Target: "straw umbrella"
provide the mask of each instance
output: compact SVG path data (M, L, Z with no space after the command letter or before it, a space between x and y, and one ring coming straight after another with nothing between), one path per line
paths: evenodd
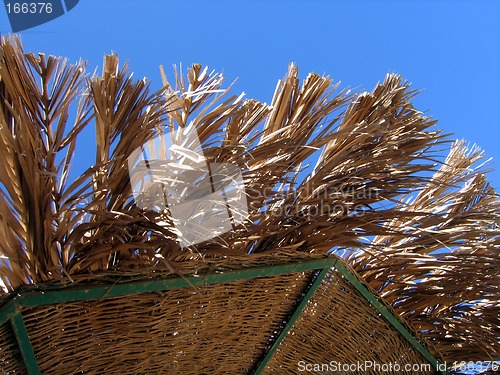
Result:
M3 38L0 53L0 180L2 184L0 206L0 275L8 293L22 286L49 282L67 284L104 272L158 267L175 271L181 262L216 255L229 257L270 252L280 249L310 253L334 252L343 255L370 285L425 339L448 361L497 359L500 353L498 314L499 219L500 209L498 197L486 180L480 149L452 141L435 128L436 122L415 109L410 102L416 92L398 75L390 74L370 92L354 94L342 89L329 78L312 73L300 84L297 66L291 65L285 77L279 81L270 105L232 95L223 85L223 76L196 64L189 68L185 78L181 70L175 70L175 83L171 86L162 70L164 87L154 93L148 80L133 80L126 65L120 66L117 55L105 56L102 74L87 76L84 62L69 64L65 59L24 53L17 37ZM234 230L193 246L181 247L169 213L143 210L134 201L127 165L128 158L144 144L165 131L195 128L205 156L210 163L232 163L241 169L248 200L248 216ZM95 163L73 179L70 168L78 154L81 134L95 126ZM450 147L448 158L439 158Z

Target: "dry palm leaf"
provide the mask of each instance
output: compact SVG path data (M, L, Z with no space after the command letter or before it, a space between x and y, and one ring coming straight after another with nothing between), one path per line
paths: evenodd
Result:
M444 357L467 361L479 359L490 360L497 359L500 353L499 302L500 281L498 277L500 240L500 204L497 196L486 180L482 170L474 165L484 156L476 146L468 150L464 141L454 143L446 160L425 187L415 195L401 200L397 217L386 223L397 234L378 236L372 241L370 251L357 251L351 258L361 276L389 302L423 336L431 339Z

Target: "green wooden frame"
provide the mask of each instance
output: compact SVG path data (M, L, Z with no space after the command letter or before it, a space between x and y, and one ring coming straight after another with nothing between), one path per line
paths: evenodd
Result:
M262 267L256 267L224 272L215 272L198 276L156 279L109 285L89 286L85 287L79 286L49 290L23 291L11 295L0 308L0 326L10 320L25 365L29 375L36 375L41 374L36 357L33 349L23 320L22 311L23 307L30 307L124 296L152 292L157 292L190 287L202 287L207 285L309 271L316 271L315 277L308 289L273 344L259 364L254 373L261 374L269 361L275 353L286 336L329 271L334 268L348 280L379 312L401 335L437 369L444 368L440 363L389 310L360 280L339 258L329 257L317 260L297 261L285 264ZM446 374L446 372L436 370L435 374Z

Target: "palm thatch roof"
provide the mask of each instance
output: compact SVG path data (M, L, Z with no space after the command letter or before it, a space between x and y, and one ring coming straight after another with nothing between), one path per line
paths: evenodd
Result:
M271 253L277 250L321 254L332 252L342 255L363 278L400 316L448 362L500 358L499 327L500 205L498 197L486 179L482 151L461 141L454 142L435 127L436 122L413 107L411 100L417 93L399 75L390 74L370 92L358 94L342 89L329 77L311 73L300 83L297 66L291 65L285 77L279 81L270 104L231 95L221 75L195 64L185 73L177 69L171 85L162 69L164 87L153 92L147 79L134 80L126 65L120 65L117 55L105 56L102 74L86 75L84 62L70 64L65 59L39 54L24 53L18 38L3 38L0 50L0 238L0 275L8 293L26 285L46 283L71 284L108 271L177 270L182 262L211 257L237 257L248 254ZM180 128L197 132L205 156L210 163L231 163L240 167L248 197L248 216L240 226L209 241L182 248L169 213L141 209L134 200L127 163L132 153L157 135ZM83 132L95 130L95 162L74 179L70 168L78 156ZM449 148L448 157L441 156Z

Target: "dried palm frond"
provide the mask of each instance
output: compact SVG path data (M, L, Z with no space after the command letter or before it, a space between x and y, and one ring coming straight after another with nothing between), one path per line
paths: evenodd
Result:
M350 259L362 277L412 325L422 336L430 339L445 358L461 361L497 359L500 352L499 301L500 281L498 277L500 240L500 202L492 187L488 184L481 168L475 165L484 155L477 147L467 148L464 141L454 143L445 161L426 186L415 195L402 199L397 209L399 213L397 218L387 222L387 226L398 234L377 236L371 243L370 251L357 251Z
M83 200L81 194L75 194L79 187L89 186L90 171L80 177L68 187L69 168L74 156L77 136L90 120L89 100L81 95L84 89L84 63L80 62L75 65L69 65L66 60L41 55L24 55L17 39L10 41L3 39L0 51L0 89L1 101L0 134L1 144L0 151L1 211L2 235L4 239L0 245L3 256L1 274L7 286L14 288L19 285L60 278L61 271L69 260L66 240L70 236L79 215L70 209ZM70 110L79 96L81 97L73 125L69 123Z
M256 245L254 251L263 251L272 244L284 245L299 244L304 251L328 251L331 247L362 246L361 238L388 230L380 224L395 213L392 205L375 210L371 207L378 202L389 203L401 194L415 188L426 180L420 172L431 171L435 163L427 162L422 156L423 151L442 140L440 133L429 128L435 123L413 108L410 102L413 92L409 90L409 85L395 75L388 75L383 83L378 85L372 93L365 93L352 100L344 115L333 120L341 122L335 130L330 122L327 132L314 142L302 145L306 150L319 149L321 153L314 169L298 186L292 186L282 200L261 214L265 232L271 228L276 232L271 236L263 236ZM303 158L294 157L296 170L309 154ZM282 155L282 150L275 150L277 159ZM300 139L300 132L294 135ZM321 109L326 116L328 111ZM274 215L273 210L281 213Z

